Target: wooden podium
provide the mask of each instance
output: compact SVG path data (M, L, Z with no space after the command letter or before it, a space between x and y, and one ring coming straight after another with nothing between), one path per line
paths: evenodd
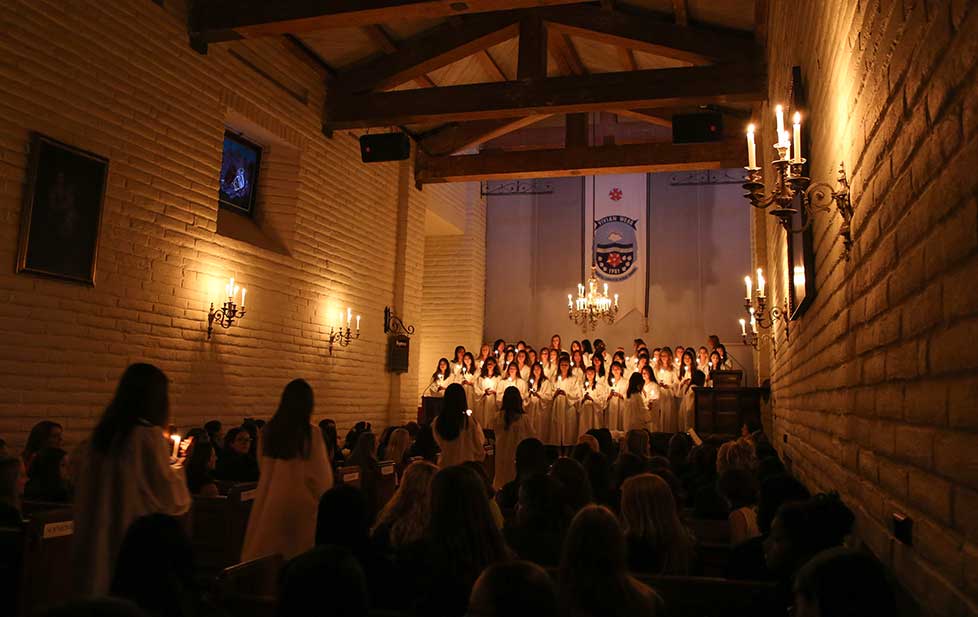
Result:
M761 421L760 403L762 395L768 394L767 388L695 388L694 428L701 436L712 435L733 437L741 435L741 427L746 423L760 427Z
M436 418L441 412L443 405L443 398L439 397L423 397L422 400L421 415L419 419L419 424L428 424Z

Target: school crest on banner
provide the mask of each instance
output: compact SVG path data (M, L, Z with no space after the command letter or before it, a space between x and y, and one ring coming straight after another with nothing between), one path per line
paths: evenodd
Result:
M595 263L603 279L610 281L623 281L636 273L636 228L637 220L623 215L610 215L594 221L594 243Z

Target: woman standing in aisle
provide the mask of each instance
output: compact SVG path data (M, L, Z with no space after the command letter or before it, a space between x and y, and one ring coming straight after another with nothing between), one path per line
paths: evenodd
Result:
M694 415L695 403L695 389L705 385L705 376L701 370L694 368L692 349L688 349L683 357L683 366L685 372L681 379L679 390L681 395L681 402L679 410L679 422L678 431L684 432L694 427L695 421Z
M590 366L585 369L585 376L582 386L582 396L578 418L578 438L592 429L606 427L605 409L609 394L609 387L604 381L597 378L594 366Z
M636 429L642 430L647 428L649 424L649 411L643 389L645 383L641 373L633 373L629 379L626 394L626 398L625 411L623 419L623 427L625 431Z
M496 431L496 437L495 472L493 482L494 487L498 490L516 477L515 463L516 459L516 449L520 442L532 436L532 419L524 412L523 401L523 395L515 386L508 386L504 391L502 399L502 417Z
M485 457L483 429L479 422L467 413L464 391L459 384L451 384L446 390L442 412L432 423L434 438L441 450L439 465L442 469L468 461L482 462Z
M550 436L552 444L560 447L563 452L575 444L577 438L578 404L582 395L581 385L575 374L571 371L570 360L565 356L559 359L557 373L554 385L554 394Z
M474 358L471 353L467 352L463 355L462 368L455 381L464 387L468 409L475 409L477 399L475 389L475 385L479 377Z
M496 392L501 376L495 358L491 356L486 362L478 379L475 384L476 406L472 408L474 418L480 426L485 426L495 415L497 411Z
M543 365L539 362L533 365L528 383L528 397L525 409L530 418L533 434L543 442L549 444L549 436L554 390L552 382L547 378Z
M444 392L448 385L455 382L454 376L452 370L449 365L447 358L441 358L438 362L436 370L432 375L431 382L424 392L425 397L443 398Z
M621 362L616 361L612 363L608 380L609 386L609 394L605 419L607 424L597 428L607 428L613 431L623 431L623 420L627 396L628 380L624 375L624 368Z
M508 368L503 378L498 384L498 388L504 391L510 387L515 387L518 391L523 401L527 401L528 389L527 382L521 378L519 368L517 363L513 362ZM501 397L497 397L499 411L501 411L503 402ZM493 427L496 425L493 422Z
M678 428L678 417L680 400L678 391L679 381L670 347L664 347L660 354L660 365L655 375L659 385L659 392L660 424L657 430L663 432L676 432Z

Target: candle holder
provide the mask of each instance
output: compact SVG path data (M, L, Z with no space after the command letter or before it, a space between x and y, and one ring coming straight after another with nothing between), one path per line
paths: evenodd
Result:
M337 344L342 347L347 347L355 339L359 339L360 333L359 327L352 331L348 325L345 329L341 326L339 327L331 326L329 338L329 352L332 356L334 344Z
M594 330L602 319L609 324L613 324L619 310L618 294L614 294L613 299L608 297L608 285L604 284L604 292L598 290L598 281L596 273L596 267L592 264L591 275L586 284L578 284L578 296L576 300L568 293L568 317L578 325L581 325L584 332L590 328Z
M211 303L208 315L207 339L210 340L213 332L213 327L215 320L223 329L228 329L238 320L244 317L245 313L244 305L239 308L230 297L220 308L215 310L213 302Z
M778 322L783 322L786 340L789 336L789 314L787 302L783 303L782 307L772 307L768 311L766 296L758 291L755 303L749 298L745 298L744 306L750 317L749 323L750 329L741 333L745 343L748 343L748 335L752 335L755 339L754 347L756 347L757 328L770 329Z

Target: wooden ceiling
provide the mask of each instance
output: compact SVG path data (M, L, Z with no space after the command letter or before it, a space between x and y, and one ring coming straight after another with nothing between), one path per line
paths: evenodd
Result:
M690 147L668 143L628 144L601 143L588 119L588 112L611 112L622 122L642 122L669 128L671 114L710 105L737 119L737 129L754 104L764 98L766 79L763 54L769 0L603 0L589 3L566 0L290 0L200 0L195 6L190 25L191 46L205 53L207 45L263 36L285 36L319 61L326 74L328 93L323 122L324 132L375 127L400 127L418 140L419 152L416 164L418 183L496 178L703 168L742 165L742 149L725 142ZM532 125L562 127L566 133L563 150L542 146L534 156L495 152L483 145ZM457 154L482 146L479 154Z

